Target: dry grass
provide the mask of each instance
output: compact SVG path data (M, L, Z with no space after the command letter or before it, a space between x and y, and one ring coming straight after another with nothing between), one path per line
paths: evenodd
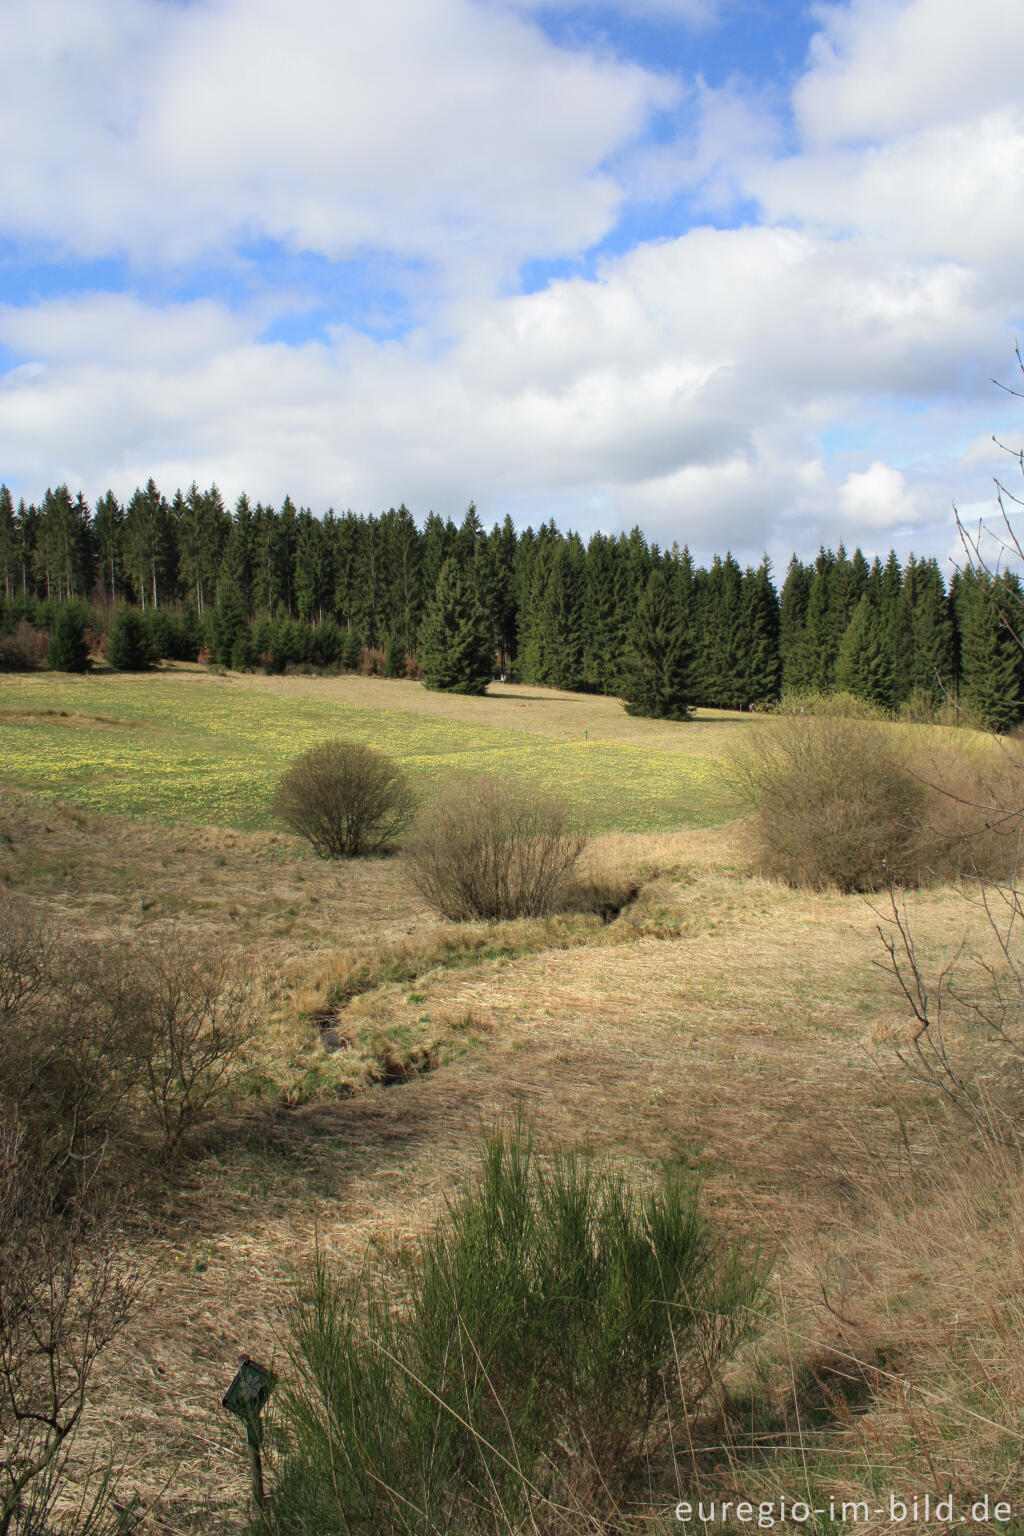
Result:
M475 1160L480 1128L522 1101L548 1146L581 1139L645 1167L673 1160L702 1169L707 1202L726 1227L779 1240L776 1320L722 1418L699 1428L709 1446L695 1460L702 1488L802 1492L805 1480L850 1497L871 1484L926 1491L935 1476L1021 1491L1000 1424L1018 1424L1024 1395L1024 1325L1015 1286L1024 1249L1019 1174L950 1152L949 1130L926 1097L903 1086L901 1117L894 1113L893 1084L877 1069L906 1020L878 959L877 916L860 897L790 890L751 874L742 828L597 838L588 855L591 875L641 882L639 898L608 923L592 915L452 930L436 922L404 881L397 859L334 870L281 835L172 830L61 811L7 791L0 799L0 873L48 910L92 929L115 917L152 930L173 917L260 952L280 974L269 1073L296 1093L223 1130L160 1210L141 1212L124 1240L151 1276L139 1318L103 1371L80 1457L101 1452L125 1424L138 1426L130 1483L155 1502L162 1532L238 1530L247 1502L244 1438L218 1404L241 1352L279 1360L278 1324L292 1266L320 1249L343 1265L358 1265L371 1241L384 1263L422 1231ZM955 891L939 887L915 897L915 918L930 960L953 953L965 914ZM358 1091L382 1048L435 1047L438 1070ZM831 1366L852 1355L866 1391L847 1406ZM332 1053L321 1043L315 1017L327 1011L356 1044ZM676 1484L669 1466L649 1505L668 1510ZM759 1420L741 1418L756 1389Z

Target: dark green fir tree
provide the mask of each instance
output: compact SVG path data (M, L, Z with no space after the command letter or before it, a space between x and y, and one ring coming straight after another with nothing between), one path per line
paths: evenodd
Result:
M1024 716L1024 659L1015 632L1015 621L1019 622L1020 587L1015 578L1005 573L993 581L989 575L967 571L959 585L957 596L957 616L960 633L960 696L969 716L988 729L1003 733Z
M690 719L692 712L688 683L691 657L687 648L682 614L663 572L653 569L638 603L628 634L624 667L623 690L627 714L680 721Z
M896 667L888 629L883 616L876 606L870 591L864 591L841 642L835 669L835 681L839 688L881 708L891 709L895 702Z
M212 622L213 660L220 665L230 667L235 646L239 637L248 626L248 622L244 600L234 581L222 581Z
M76 605L70 604L59 608L55 617L53 631L48 650L48 663L51 670L72 673L83 673L89 668L89 652L85 637L86 613Z
M441 567L434 593L428 604L419 630L417 656L425 685L431 689L468 694L483 694L492 677L493 665L492 627L477 602L469 582L463 575L455 558L449 557Z

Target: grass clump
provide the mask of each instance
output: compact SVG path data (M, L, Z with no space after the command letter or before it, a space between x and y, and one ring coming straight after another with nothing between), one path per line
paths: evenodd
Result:
M608 1166L572 1152L542 1162L520 1122L508 1133L494 1131L486 1143L481 1170L403 1265L401 1294L366 1269L356 1281L338 1280L318 1258L292 1306L290 1352L294 1375L281 1404L286 1449L264 1527L275 1533L337 1533L537 1530L537 1520L580 1530L615 1507L648 1456L703 1402L727 1361L747 1337L768 1276L763 1258L744 1259L699 1213L695 1185L674 1174L650 1192Z
M793 885L819 889L833 886L845 892L870 892L892 883L919 884L923 874L921 833L928 794L927 784L913 771L906 753L887 726L841 714L782 716L766 724L733 760L733 777L752 812L758 859L764 873Z
M325 741L302 755L282 776L274 803L275 814L293 831L306 838L321 858L353 857L382 851L407 824L414 804L406 776L389 756L365 745L337 740Z
M587 844L587 836L563 802L489 775L455 782L428 806L419 819L406 848L407 867L414 886L441 915L453 921L537 917L556 910L567 898L570 878Z

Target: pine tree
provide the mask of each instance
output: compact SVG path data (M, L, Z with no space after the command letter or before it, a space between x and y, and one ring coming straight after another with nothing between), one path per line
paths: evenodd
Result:
M7 484L0 484L0 584L2 584L2 597L6 599L14 595L15 587L17 556L17 535L13 499Z
M73 673L83 673L89 668L89 651L85 639L86 613L76 605L64 605L57 612L48 650L48 663L51 670Z
M230 667L236 643L248 626L246 608L240 591L234 583L226 581L222 583L217 605L213 615L212 630L212 643L213 660L222 666Z
M468 694L483 694L492 677L493 657L489 622L476 602L469 583L459 570L458 562L450 557L441 568L434 593L428 605L419 631L417 655L425 686L432 689Z
M683 618L663 571L651 570L628 633L623 681L623 694L629 715L684 721L692 716L689 688L690 656L686 645Z
M111 630L106 652L107 659L114 670L135 671L147 670L154 664L155 658L153 641L142 616L136 609L124 607L119 610Z
M833 686L835 657L838 646L832 631L830 606L831 573L836 558L833 552L821 546L810 576L810 587L807 612L806 635L808 662L808 686L826 693Z
M748 702L757 703L772 701L779 696L781 676L781 660L779 635L780 619L780 605L771 578L771 562L766 554L757 570L749 569L744 574L742 584L743 626L746 637L745 689Z
M808 644L807 626L811 579L810 574L794 553L790 561L780 598L780 645L783 689L788 692L800 692L813 686L813 667Z
M97 502L94 513L94 535L97 546L99 577L104 604L114 604L124 583L123 568L123 534L124 512L112 491L108 490Z
M1020 589L1014 578L1005 573L994 580L987 574L967 570L958 588L958 625L960 632L960 698L967 709L985 728L1002 732L1014 725L1024 713L1024 655L1006 619L1006 611L1020 600Z
M881 708L891 709L895 701L895 662L883 616L876 607L870 591L865 591L842 640L835 668L835 681L838 687Z
M953 634L948 600L938 562L933 558L917 562L914 578L914 592L911 616L912 628L909 675L910 688L928 696L933 706L941 706L953 687Z

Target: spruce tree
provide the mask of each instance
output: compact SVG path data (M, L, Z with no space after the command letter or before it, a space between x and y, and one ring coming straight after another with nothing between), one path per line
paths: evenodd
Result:
M419 632L417 655L425 686L432 689L467 694L483 694L492 677L493 657L490 623L476 601L468 581L463 575L455 558L449 557L441 567L434 593L428 604Z
M115 670L138 671L150 669L155 661L155 650L151 636L141 614L133 608L124 607L119 610L111 630L106 652L107 661Z
M692 710L688 686L690 657L686 645L682 615L663 572L651 570L646 587L638 603L628 635L624 667L623 690L627 713L632 715L683 721L691 718Z
M918 561L915 577L915 592L912 615L913 638L910 659L910 687L927 694L934 706L942 705L952 687L953 677L953 638L949 607L941 572L936 559Z
M895 702L895 662L887 629L882 614L877 611L869 590L862 595L841 643L835 669L835 682L839 688L881 708L891 709Z
M800 692L812 686L813 670L807 635L808 608L811 584L811 575L794 553L790 561L780 598L780 645L782 672L782 686L785 691Z
M987 573L980 574L969 570L964 575L958 591L958 617L960 633L960 696L969 713L985 728L1000 732L1007 730L1024 715L1024 657L1004 612L1020 594L1014 578L1004 573L994 581Z
M777 698L780 690L781 666L779 631L779 601L771 580L771 562L766 554L758 570L748 569L742 579L743 623L746 636L745 687L748 702L767 702Z
M73 673L84 673L89 668L89 652L84 633L85 629L86 615L77 605L66 605L58 609L48 650L48 663L51 670Z
M244 601L234 582L226 581L221 584L217 606L214 612L212 624L213 661L230 668L236 643L248 624Z

